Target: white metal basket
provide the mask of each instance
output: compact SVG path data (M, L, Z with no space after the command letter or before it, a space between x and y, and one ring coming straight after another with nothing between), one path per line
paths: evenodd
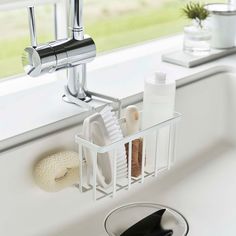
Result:
M99 146L92 143L83 138L81 134L77 134L75 138L78 148L80 163L84 163L80 167L80 181L79 188L81 192L91 191L94 200L98 200L109 196L114 197L118 191L125 190L129 190L133 184L140 183L144 183L145 178L158 176L159 173L170 169L175 160L176 129L176 124L181 118L181 114L176 112L172 117L160 123L158 123L148 128L141 130L133 135L124 137L118 141L105 146ZM146 137L151 134L155 134L156 142L155 140L157 150L158 146L158 134L163 127L168 127L168 142L167 165L164 167L160 168L158 164L159 157L155 154L154 160L154 164L152 168L146 168L145 165L146 141ZM113 167L113 178L112 187L108 189L103 188L97 184L97 158L98 154L103 154L109 152L113 152L113 161L112 159ZM132 141L133 141L140 138L143 138L141 173L139 177L132 177L131 172L132 145ZM122 179L117 179L117 175L116 170L117 170L116 151L119 147L126 145L124 144L129 144L128 153L128 159L127 163L128 167L128 173L126 178ZM87 164L84 157L84 148L88 148L92 152L93 158L92 171L92 175L88 174L87 168ZM118 121L122 125L126 122L124 117Z

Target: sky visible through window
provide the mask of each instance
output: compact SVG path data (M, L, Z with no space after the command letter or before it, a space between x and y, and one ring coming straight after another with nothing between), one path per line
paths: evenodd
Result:
M189 22L182 16L181 7L189 0L131 0L127 1L119 0L84 0L84 13L85 31L94 38L97 46L98 52L103 52L118 48L123 47L168 35L175 34L182 31L184 26ZM27 12L25 8L17 10L0 12L0 26L1 30L0 43L0 78L4 78L10 76L23 73L23 69L21 63L21 55L24 48L30 44L29 39ZM53 20L53 8L50 4L45 6L37 6L36 11L38 43L43 43L54 39ZM209 0L203 2L215 2L215 0Z

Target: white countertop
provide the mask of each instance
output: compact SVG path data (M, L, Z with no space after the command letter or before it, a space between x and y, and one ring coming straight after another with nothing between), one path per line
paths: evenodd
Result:
M66 80L66 78L60 79L55 79L55 75L45 77L45 83L41 84L45 76L36 79L28 78L20 78L12 80L7 80L0 83L0 110L1 114L0 131L0 151L11 144L14 145L31 139L46 133L70 126L81 120L81 115L86 116L87 113L79 107L74 105L65 103L61 98ZM88 65L88 86L89 90L94 91L122 99L142 93L144 79L155 71L160 70L166 72L169 79L178 80L203 72L210 71L215 67L219 70L225 66L235 66L236 54L190 69L166 63L161 61L161 53L173 50L182 46L182 36L174 36L176 37L167 38L128 48L97 57L96 60ZM101 105L100 101L93 104L97 107ZM19 86L22 90L16 91Z

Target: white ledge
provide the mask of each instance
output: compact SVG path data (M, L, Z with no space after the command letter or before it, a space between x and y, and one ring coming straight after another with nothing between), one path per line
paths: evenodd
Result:
M63 90L66 83L66 78L57 79L56 75L52 74L35 79L25 77L14 79L6 80L0 83L0 108L1 112L0 133L0 151L43 135L52 132L74 125L85 118L89 114L79 107L62 101ZM143 82L145 77L157 70L165 71L170 79L177 80L181 79L206 71L212 71L216 66L220 71L219 66L233 66L236 56L234 55L191 69L185 68L167 63L161 62L161 56L162 52L182 46L182 36L171 37L146 43L106 54L97 57L94 62L88 64L88 89L94 91L118 98L124 101L128 98L130 102L134 102L139 99L143 90ZM104 104L104 103L93 101L95 108ZM139 93L139 97L133 97ZM57 77L62 77L64 73Z

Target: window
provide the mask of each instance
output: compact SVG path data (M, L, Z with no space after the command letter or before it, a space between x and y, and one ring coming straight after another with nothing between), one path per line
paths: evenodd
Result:
M119 0L84 0L84 13L85 31L93 37L97 46L98 52L103 52L129 45L142 42L160 37L177 33L183 31L183 26L187 24L187 20L181 14L181 7L190 0L131 0L127 1ZM29 45L28 21L26 9L22 9L11 11L0 11L0 26L1 30L0 45L0 78L15 75L23 72L21 61L21 53L25 46ZM50 41L54 38L53 17L53 7L51 3L43 6L37 6L36 10L38 41L40 43ZM215 0L207 0L207 2L215 2ZM223 0L220 2L226 2Z
M218 2L216 0L136 0L131 0L127 1L117 0L85 0L85 20L86 32L93 36L99 52L105 51L153 39L157 39L159 37L174 34L181 32L188 21L182 16L181 9L186 3L192 1L205 3L206 2ZM217 0L221 2L226 2L226 0Z

